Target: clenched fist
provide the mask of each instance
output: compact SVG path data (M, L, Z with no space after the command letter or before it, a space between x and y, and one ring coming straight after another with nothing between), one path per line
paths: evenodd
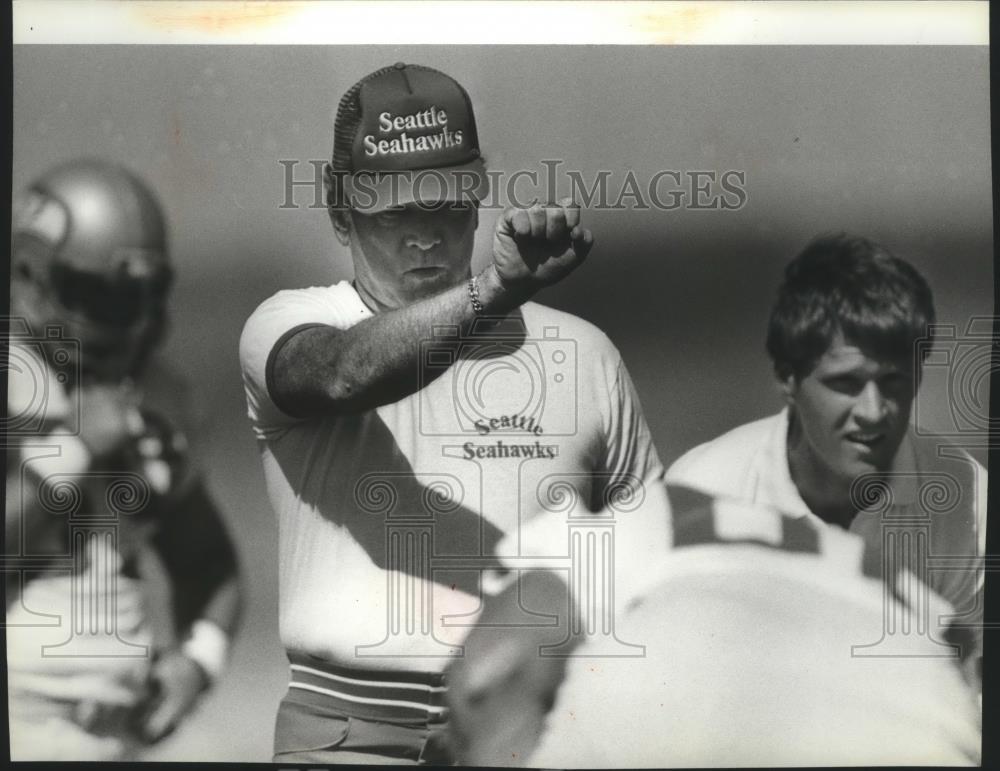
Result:
M565 198L554 204L541 205L537 203L526 209L513 207L506 209L498 220L493 243L493 261L496 272L504 289L517 295L523 302L542 288L560 281L584 261L593 244L593 237L590 231L580 225L580 207L570 198Z

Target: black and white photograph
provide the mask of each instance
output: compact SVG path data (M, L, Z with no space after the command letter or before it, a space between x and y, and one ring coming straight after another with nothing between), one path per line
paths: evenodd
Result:
M995 315L988 2L265 2L13 0L10 296L6 327L5 639L9 756L12 761L151 761L589 768L983 765L989 619L987 501Z

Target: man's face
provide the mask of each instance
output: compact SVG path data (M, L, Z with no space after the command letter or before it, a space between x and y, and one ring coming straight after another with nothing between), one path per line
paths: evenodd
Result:
M917 385L912 367L908 360L892 361L874 358L859 347L838 335L813 369L799 381L791 377L785 384L786 393L801 430L800 440L790 445L789 453L800 453L800 459L842 481L850 481L862 474L889 470L906 430Z
M358 287L363 297L378 310L395 309L436 294L468 279L478 217L476 208L468 205L444 204L432 210L414 203L371 214L351 210L347 229L338 228L338 234L343 242L350 244Z

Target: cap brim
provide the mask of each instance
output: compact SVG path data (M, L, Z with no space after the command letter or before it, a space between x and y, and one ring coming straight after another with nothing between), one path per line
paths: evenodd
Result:
M479 202L486 198L489 192L489 183L484 163L480 157L465 164L451 167L387 172L359 172L344 178L345 203L351 209L365 213L376 213L392 207L416 203L432 209L448 203L464 203Z

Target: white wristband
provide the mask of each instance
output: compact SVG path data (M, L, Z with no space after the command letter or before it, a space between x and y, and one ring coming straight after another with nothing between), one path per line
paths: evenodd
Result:
M189 636L181 647L181 651L188 657L200 665L213 683L220 677L225 670L228 658L229 640L228 634L216 624L206 619L199 619L192 624Z

